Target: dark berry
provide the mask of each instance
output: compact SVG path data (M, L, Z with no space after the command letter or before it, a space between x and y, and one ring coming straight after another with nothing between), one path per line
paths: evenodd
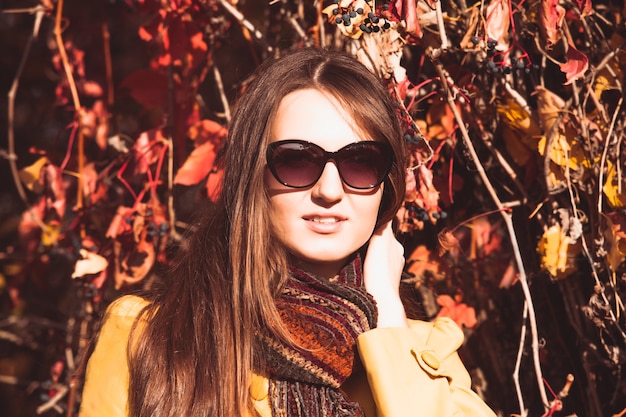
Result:
M354 11L350 11L349 15L350 15L351 18L355 18L357 15L358 14Z
M471 38L471 42L475 45L477 45L479 42L480 41L478 37L476 36L472 36Z
M338 24L342 22L343 21L342 17L337 17L335 20L336 23Z
M371 29L375 32L379 32L380 31L380 27L379 26L375 26Z
M510 66L504 66L502 69L504 74L511 74L512 71Z
M390 23L386 21L383 25L383 29L389 29L390 27Z
M335 8L334 10L333 8L332 14L334 15L338 15L339 13L339 8Z
M359 14L362 15L364 12L363 8L359 8L355 11Z

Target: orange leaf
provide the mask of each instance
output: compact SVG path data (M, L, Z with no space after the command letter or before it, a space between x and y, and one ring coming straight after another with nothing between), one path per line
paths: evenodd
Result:
M207 176L213 167L216 155L214 143L206 142L205 143L195 148L191 153L183 165L178 171L174 179L174 184L189 185L197 184Z
M470 328L476 327L477 322L475 309L463 303L458 303L450 296L444 294L437 297L437 304L443 307L438 311L437 317L448 317L455 321L458 326L462 328L464 326Z

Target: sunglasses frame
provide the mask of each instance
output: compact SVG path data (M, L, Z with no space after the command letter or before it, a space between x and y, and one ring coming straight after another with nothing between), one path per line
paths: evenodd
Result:
M283 185L291 188L302 189L311 187L319 180L326 166L329 161L334 161L343 184L351 188L359 190L367 190L375 188L381 184L387 177L393 164L395 158L391 147L388 143L373 141L364 141L354 142L347 145L334 152L330 152L318 145L309 141L298 139L287 139L270 143L267 147L266 152L266 159L267 165L274 178ZM309 146L321 150L324 160L324 162L317 177L309 184L295 186L286 182L281 179L276 171L273 159L274 152L278 147L288 143L299 144L305 146ZM341 169L340 162L336 159L349 148L359 147L365 144L369 146L373 145L381 150L381 157L387 157L388 161L383 174L376 184L365 187L356 187L348 183L345 179Z

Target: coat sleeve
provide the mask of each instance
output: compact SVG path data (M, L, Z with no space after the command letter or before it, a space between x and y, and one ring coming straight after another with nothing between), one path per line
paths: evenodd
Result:
M362 334L357 341L358 350L364 365L377 410L377 417L407 417L419 415L425 417L495 417L495 414L471 388L471 380L469 374L458 356L457 351L463 340L463 333L453 321L447 318L439 318L432 322L410 321L410 328L378 328Z
M129 380L128 361L128 344L131 330L136 317L147 302L141 298L133 296L125 296L115 301L107 308L94 350L87 364L80 408L78 417L126 417L128 413L127 408Z

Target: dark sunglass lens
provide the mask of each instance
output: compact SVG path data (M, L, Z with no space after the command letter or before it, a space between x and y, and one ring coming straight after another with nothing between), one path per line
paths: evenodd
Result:
M297 142L289 142L281 144L274 149L270 163L274 174L280 182L286 185L294 187L306 187L312 185L319 177L323 168L324 162L324 156L321 149L309 144Z
M391 163L391 153L385 145L377 142L359 142L343 149L337 158L341 174L346 184L354 188L365 189L372 188L380 184L388 173Z

